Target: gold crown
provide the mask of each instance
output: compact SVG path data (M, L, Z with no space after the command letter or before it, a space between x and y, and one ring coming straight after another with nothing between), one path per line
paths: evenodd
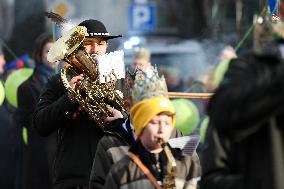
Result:
M131 90L131 95L133 104L135 104L142 100L151 98L159 96L163 96L168 97L168 92L166 82L164 76L160 77L159 76L156 68L150 67L152 68L149 68L144 72L141 70L138 71L135 76L135 80Z
M126 98L130 98L131 94L131 90L134 84L139 81L145 79L146 75L146 74L143 70L138 67L137 66L132 74L127 68L127 70L125 76L125 80ZM156 69L154 68L150 68L154 71L157 71L153 69Z

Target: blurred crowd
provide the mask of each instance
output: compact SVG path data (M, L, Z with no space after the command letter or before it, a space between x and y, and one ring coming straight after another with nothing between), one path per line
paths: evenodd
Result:
M125 96L126 115L111 107L112 116L105 122L106 126L103 130L89 118L86 112L73 98L71 91L76 89L84 79L83 75L72 75L69 82L71 89L66 89L59 73L64 66L48 61L48 54L54 43L51 33L44 33L37 37L33 54L27 59L6 63L3 47L0 45L0 73L3 101L0 107L0 152L1 156L0 171L0 187L5 189L62 188L68 189L105 188L134 188L138 186L145 188L164 188L166 182L163 177L168 171L163 165L168 163L168 149L172 153L172 157L176 162L175 185L169 188L233 189L250 188L279 189L284 187L282 176L284 172L283 136L282 119L283 110L282 105L283 98L282 91L284 73L283 60L284 54L283 47L283 23L279 20L263 14L255 19L254 46L247 52L238 56L233 47L227 45L218 55L218 63L197 76L183 76L184 71L172 65L155 65L151 57L151 51L144 47L134 48L128 77L121 86ZM87 28L87 34L82 43L89 55L104 55L110 40L121 36L110 35L101 21L89 19L78 24ZM200 142L195 152L190 155L186 155L168 145L162 147L164 151L159 151L160 146L153 145L151 137L158 136L160 131L162 140L166 143L172 139L183 136L200 136ZM209 94L211 98L169 99L168 92L177 92L181 94ZM160 130L155 130L153 126L159 125ZM9 92L8 87L12 87L14 92ZM141 163L136 163L138 157Z

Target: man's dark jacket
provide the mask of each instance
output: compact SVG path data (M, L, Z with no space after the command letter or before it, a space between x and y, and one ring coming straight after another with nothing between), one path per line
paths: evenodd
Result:
M251 53L243 57L232 61L222 83L209 103L208 111L210 118L210 125L208 129L205 144L206 146L201 158L202 170L201 189L239 189L243 188L256 189L279 189L284 187L284 135L283 131L284 127L284 65L280 54L270 55L256 55Z
M59 75L55 75L49 82L41 95L35 111L34 120L34 124L39 133L44 136L50 135L53 131L58 131L58 148L54 165L54 185L55 189L83 185L87 186L89 181L92 164L98 142L103 135L102 129L98 127L94 121L90 119L86 112L81 111L76 117L73 113L78 111L78 104L71 102L68 97L67 91L64 86Z

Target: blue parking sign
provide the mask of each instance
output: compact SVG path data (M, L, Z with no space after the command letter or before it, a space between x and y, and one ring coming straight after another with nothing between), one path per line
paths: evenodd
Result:
M156 25L156 8L155 4L151 3L131 3L128 8L129 22L130 30L135 31L152 31L155 29Z

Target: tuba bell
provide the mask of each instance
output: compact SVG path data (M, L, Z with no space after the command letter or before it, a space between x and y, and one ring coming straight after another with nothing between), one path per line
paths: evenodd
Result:
M96 57L91 57L86 51L82 43L88 30L83 26L77 26L67 32L60 38L56 41L48 53L47 57L48 61L53 62L61 61L62 60L68 63L61 71L61 79L68 92L69 97L77 102L100 127L103 128L105 118L112 116L112 112L108 108L109 106L121 111L126 111L123 104L123 98L119 92L120 91L115 90L115 84L117 80L117 76L113 69L108 75L105 75L105 82L100 82L99 63ZM71 87L69 82L71 78L81 74L83 74L83 80L79 81L74 89Z

